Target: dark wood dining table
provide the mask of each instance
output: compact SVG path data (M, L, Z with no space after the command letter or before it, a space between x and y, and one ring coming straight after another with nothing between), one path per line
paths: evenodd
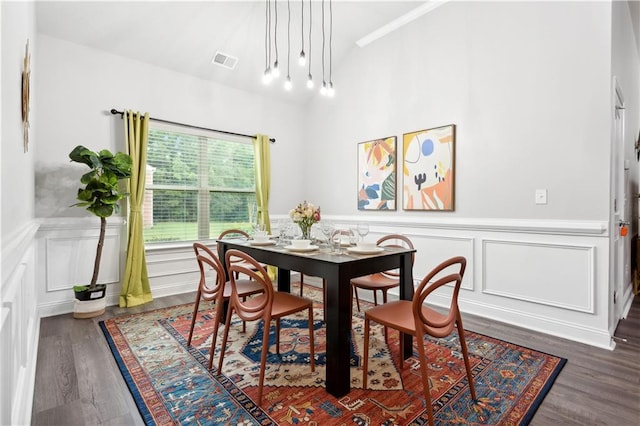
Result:
M398 269L400 275L399 298L409 301L413 296L412 255L416 250L396 247L386 247L381 251L374 254L356 254L345 250L340 254L332 253L324 249L302 252L291 251L283 246L277 245L252 245L252 241L236 239L223 239L217 241L220 258L224 259L226 251L230 249L238 249L250 255L260 262L277 267L277 291L290 292L291 271L324 278L326 282L325 307L326 343L326 391L336 397L345 396L350 390L350 376L351 318L352 291L350 280L355 277L388 270ZM408 358L412 352L412 335L404 335L405 343L404 357Z

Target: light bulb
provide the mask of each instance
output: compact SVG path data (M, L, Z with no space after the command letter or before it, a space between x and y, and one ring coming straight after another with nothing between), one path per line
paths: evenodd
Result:
M305 66L306 64L306 56L304 51L303 49L300 53L299 57L298 62L300 66Z
M314 87L314 83L312 79L312 75L310 73L308 76L307 84L307 88L312 89Z
M274 79L279 77L280 75L280 71L278 67L278 62L277 59L274 63L273 69L272 70L272 74Z
M270 68L266 68L263 75L263 83L267 85L271 83L273 76L272 78L271 70Z
M330 80L329 85L327 91L327 95L330 97L334 97L335 93L334 86L333 88L333 84Z
M324 80L320 89L320 94L324 96L325 95L327 94L327 86L325 81Z
M287 75L284 85L285 90L290 91L292 88L292 83L291 79L289 75Z

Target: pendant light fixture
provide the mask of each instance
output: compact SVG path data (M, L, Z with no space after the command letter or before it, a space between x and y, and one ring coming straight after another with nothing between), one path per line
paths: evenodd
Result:
M263 76L263 82L268 85L273 79L277 79L282 71L279 60L278 37L278 0L265 0L265 33L264 37L265 49L265 66ZM315 3L321 3L321 26L322 48L318 49L321 53L321 62L322 82L320 86L320 94L329 97L333 97L335 93L332 76L333 66L332 46L333 42L333 17L332 0L329 0L328 13L325 4L326 0L322 0ZM315 83L312 74L313 7L313 0L308 0L308 33L306 33L305 18L305 0L300 0L301 7L300 11L301 17L301 47L297 62L307 71L306 87L310 89L314 89ZM294 87L291 75L291 0L287 0L286 57L286 77L283 83L285 90L290 91ZM308 37L308 51L305 51L305 37ZM272 48L275 56L272 61Z
M309 0L309 49L308 66L308 70L307 89L313 89L314 84L311 72L312 44L311 36L312 32L312 0Z
M328 97L332 97L336 94L333 86L332 77L332 35L333 21L332 16L333 18L332 11L332 0L329 0L330 21L329 42L329 83L327 93Z
M287 0L288 21L287 22L287 74L284 85L285 90L292 90L292 83L290 75L290 58L291 48L290 44L291 44L290 40L291 16L290 4L290 0Z
M301 0L301 45L302 43L301 50L298 60L299 65L303 67L306 65L306 56L304 50L304 0Z
M265 16L265 70L263 74L263 83L268 85L272 80L271 70L270 66L271 56L270 51L271 53L270 33L271 35L270 18L270 0L266 0L265 7L266 5Z
M321 20L322 28L322 56L321 60L322 76L322 85L320 89L320 94L324 96L327 92L327 86L325 78L325 18L325 10L324 5L326 1L322 0L321 5L322 16Z
M274 39L275 55L275 59L272 71L273 78L278 78L280 75L279 63L278 58L278 44L277 40L278 28L278 13L277 0L274 0L274 6L275 10L274 17L275 15L274 30Z

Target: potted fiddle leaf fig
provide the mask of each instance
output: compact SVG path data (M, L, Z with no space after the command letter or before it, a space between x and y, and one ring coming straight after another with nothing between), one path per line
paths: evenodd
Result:
M106 285L97 283L106 228L106 218L120 211L119 201L129 194L120 191L119 181L130 177L132 162L130 155L120 152L114 154L105 149L98 152L92 151L80 144L68 154L71 161L87 165L90 170L82 176L80 180L84 187L79 188L77 194L78 203L72 206L84 207L93 214L100 218L101 223L92 277L89 285L74 285L75 294L74 317L79 318L89 318L104 314Z

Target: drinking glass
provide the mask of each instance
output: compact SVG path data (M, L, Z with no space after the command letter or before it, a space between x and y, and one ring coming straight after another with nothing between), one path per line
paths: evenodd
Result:
M366 223L358 223L357 227L357 231L358 233L361 237L361 241L364 241L364 237L369 233L369 225Z
M322 232L325 237L326 242L329 249L330 251L332 248L332 244L331 240L334 230L334 226L331 222L327 221L321 221L320 224L320 228Z

